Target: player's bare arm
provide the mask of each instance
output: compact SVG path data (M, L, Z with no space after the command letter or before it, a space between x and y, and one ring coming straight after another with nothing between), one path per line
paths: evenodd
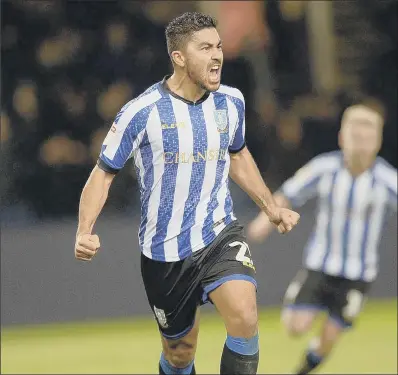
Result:
M106 201L110 187L115 175L104 171L97 166L95 166L90 175L83 189L81 196L79 208L79 222L76 236L75 251L75 257L80 260L86 261L91 260L98 250L100 246L99 236L92 234L93 227Z
M273 230L275 227L270 221L268 217L262 210L257 216L257 217L250 222L247 227L247 233L248 239L252 242L258 243L264 241L267 237ZM287 209L291 209L291 205L290 202L282 193L278 192L273 195L275 201L278 206Z
M266 215L269 221L277 227L280 233L286 233L292 230L298 223L300 216L299 214L286 208L280 207L275 200L271 192L266 185L249 150L245 146L242 150L236 153L231 153L230 177L247 193Z

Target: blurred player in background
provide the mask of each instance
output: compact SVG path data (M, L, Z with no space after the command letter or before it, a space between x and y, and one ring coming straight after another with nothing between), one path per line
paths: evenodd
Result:
M379 111L365 103L349 107L343 114L339 136L340 151L323 154L316 157L298 171L293 177L286 181L275 195L275 200L281 207L297 207L303 205L307 200L316 196L318 200L318 210L315 227L305 249L304 269L299 272L286 291L282 316L282 320L289 334L294 336L304 334L310 329L318 311L325 310L329 313L319 337L312 341L298 374L307 374L321 364L331 351L344 329L350 327L363 306L364 299L378 272L378 245L387 215L391 209L396 210L397 202L397 170L377 155L381 147L384 120ZM249 224L248 231L248 238L253 241L260 242L271 232L272 228L266 215L261 214Z
M161 333L163 349L159 365L159 374L195 374L194 359L198 334L198 306L210 300L214 304L225 322L227 337L220 364L220 374L256 374L259 358L255 270L243 232L234 215L232 201L228 186L228 175L255 201L281 233L289 232L298 222L300 216L289 209L278 207L263 180L251 155L245 145L245 105L242 93L237 89L220 84L223 55L215 21L211 17L198 13L186 13L171 22L166 29L167 48L174 67L174 72L125 105L118 114L104 142L97 166L93 170L82 192L75 249L75 257L81 260L91 260L100 246L98 235L92 234L94 224L105 203L112 180L129 158L133 157L140 183L141 203L141 223L139 231L139 241L141 249L141 271L148 299Z

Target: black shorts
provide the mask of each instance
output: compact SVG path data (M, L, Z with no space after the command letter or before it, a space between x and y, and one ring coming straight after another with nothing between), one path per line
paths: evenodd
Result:
M249 249L241 226L235 221L225 228L210 245L182 260L175 262L162 262L152 260L141 254L141 270L148 301L155 316L160 330L165 337L171 339L177 339L187 334L194 324L197 307L209 301L209 293L224 283L230 280L246 280L252 282L256 287L255 270Z
M352 326L353 322L361 311L371 284L371 283L359 280L352 280L328 275L322 272L303 269L298 273L289 286L284 297L284 305L289 308L296 309L316 310L327 311L331 319L335 321L344 328L348 328Z

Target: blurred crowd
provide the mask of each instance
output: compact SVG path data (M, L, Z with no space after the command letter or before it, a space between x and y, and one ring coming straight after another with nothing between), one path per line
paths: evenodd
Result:
M170 2L122 1L108 2L41 0L10 0L2 2L2 30L1 41L2 63L1 142L1 201L3 209L41 217L75 215L81 190L98 156L101 143L116 113L122 105L170 72L171 68L165 45L164 26L173 17L184 11L197 10L212 14L219 20L219 30L223 40L225 59L223 82L241 89L247 99L247 142L269 184L275 187L311 157L337 147L337 135L341 111L351 101L351 93L342 91L332 94L316 93L312 88L305 16L305 1L283 1L275 0L248 2L218 1L188 1ZM365 61L360 90L382 102L387 109L386 140L381 154L396 166L396 94L397 14L395 1L360 0L379 38L386 41L384 50ZM108 209L121 211L136 207L139 201L138 190L133 168L125 168L113 186Z

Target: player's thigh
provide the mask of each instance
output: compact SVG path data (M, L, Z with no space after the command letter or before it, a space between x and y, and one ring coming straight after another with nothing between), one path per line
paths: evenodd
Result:
M348 329L352 327L355 321L359 316L365 304L370 287L370 283L360 281L345 280L339 281L338 285L333 288L330 296L326 302L329 313L329 318L330 324L342 329Z
M224 321L228 334L235 337L243 337L248 338L252 337L256 334L258 327L258 319L256 297L256 287L252 282L244 280L231 280L224 283L217 289L210 293L210 297L213 303L216 307Z
M323 292L322 288L323 282L323 276L321 273L303 269L299 271L296 276L289 285L285 293L282 311L282 322L289 333L298 335L307 332L311 327L318 313L324 309L322 302Z
M188 258L178 262L164 262L154 261L141 254L141 270L148 301L156 319L160 331L163 337L168 340L178 340L184 337L188 337L191 343L197 336L196 332L191 332L194 327L198 330L198 323L196 318L201 294L200 283L199 273L192 259Z
M233 336L242 337L251 337L257 332L257 313L255 269L249 247L246 242L242 227L237 224L222 234L218 244L214 249L213 252L217 259L206 272L206 275L202 281L203 292L203 301L206 302L209 298L216 307L223 319L225 323L228 333Z

